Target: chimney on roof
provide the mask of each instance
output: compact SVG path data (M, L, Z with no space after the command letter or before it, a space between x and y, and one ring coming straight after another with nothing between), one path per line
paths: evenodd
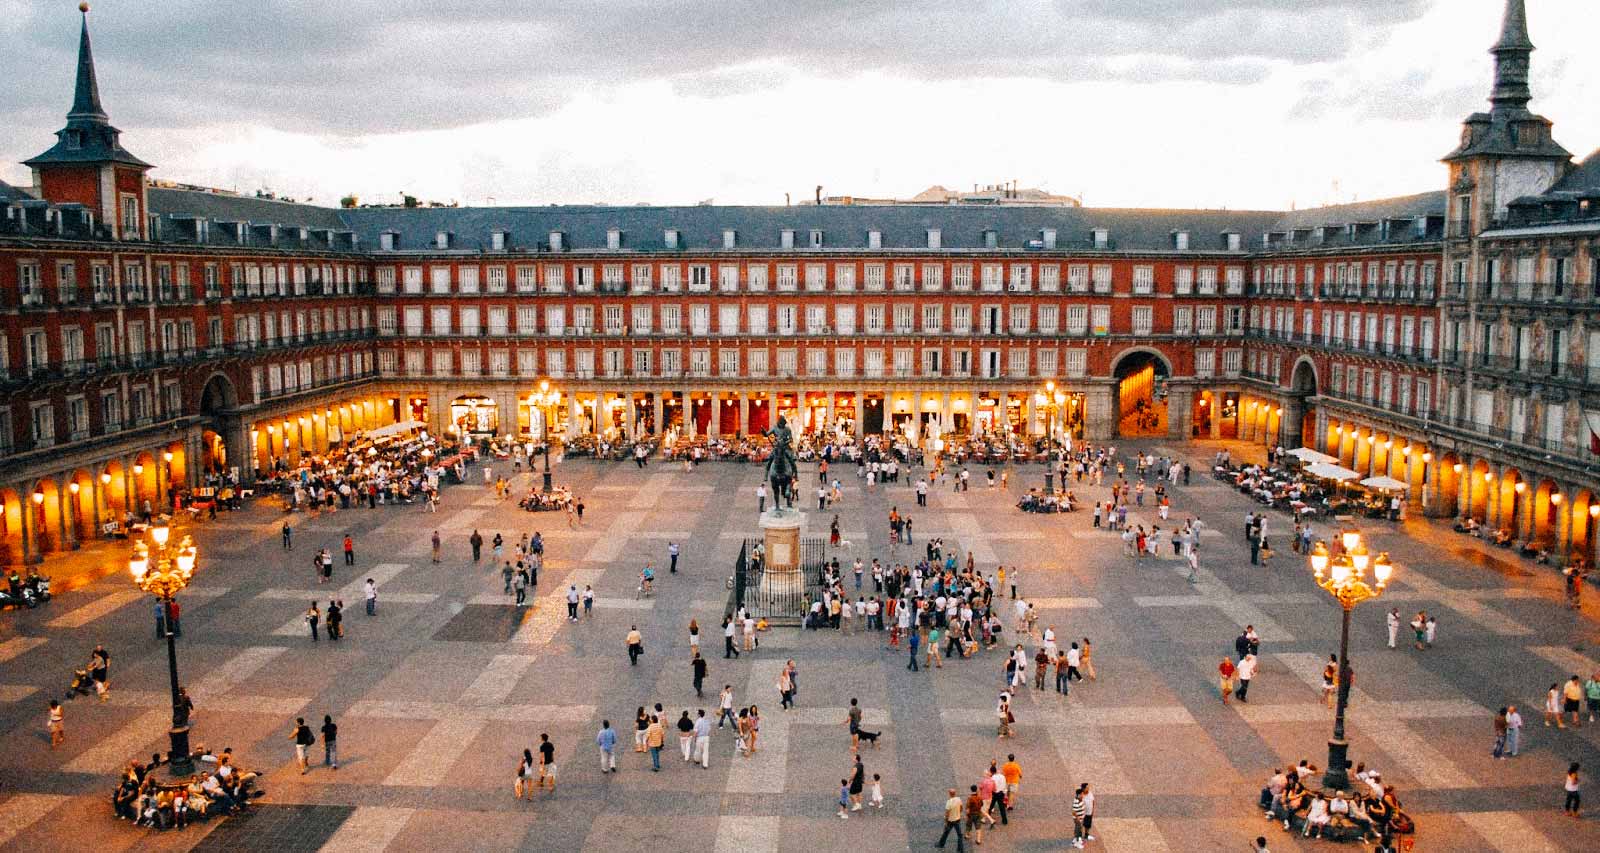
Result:
M821 184L815 187L815 202L819 207L821 204L822 192L823 188Z

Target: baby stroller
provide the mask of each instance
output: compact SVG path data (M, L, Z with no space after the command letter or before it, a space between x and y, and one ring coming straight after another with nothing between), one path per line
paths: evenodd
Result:
M75 670L74 675L65 698L70 701L78 695L89 695L95 692L94 684L86 669L79 668Z

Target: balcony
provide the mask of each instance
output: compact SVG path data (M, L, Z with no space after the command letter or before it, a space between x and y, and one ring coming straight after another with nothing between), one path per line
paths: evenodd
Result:
M1591 365L1580 362L1569 362L1550 359L1523 358L1478 354L1471 359L1474 368L1481 371L1505 375L1511 378L1539 382L1551 382L1566 385L1590 386L1600 384L1600 364Z
M1570 305L1576 307L1600 307L1600 292L1591 284L1588 293L1584 293L1579 285L1564 283L1534 282L1480 282L1473 285L1469 291L1477 302L1487 304L1520 305Z

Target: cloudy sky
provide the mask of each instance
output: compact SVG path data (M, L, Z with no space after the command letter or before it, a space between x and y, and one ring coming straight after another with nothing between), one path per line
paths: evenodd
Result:
M103 99L129 150L157 166L157 178L331 202L350 192L367 201L395 201L401 193L465 203L783 203L785 193L907 196L935 183L957 188L1009 180L1084 197L1093 206L1280 208L1401 194L1442 187L1441 156L1452 148L1463 116L1484 107L1504 0L703 0L158 0L95 0L90 21ZM15 164L49 147L70 103L78 16L67 0L0 0L0 179L27 185L28 171ZM1534 54L1534 108L1555 121L1558 140L1582 157L1600 145L1600 63L1592 51L1592 0L1528 0Z

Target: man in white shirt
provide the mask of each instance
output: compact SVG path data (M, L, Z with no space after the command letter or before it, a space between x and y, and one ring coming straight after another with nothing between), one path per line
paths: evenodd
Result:
M1246 654L1237 666L1236 673L1239 680L1239 685L1236 696L1240 702L1246 702L1248 690L1257 668L1258 664L1255 654Z
M709 745L711 729L709 720L703 709L698 712L698 716L694 724L694 750L701 763L703 768L709 768Z
M1401 622L1400 616L1398 608L1392 608L1387 615L1388 648L1392 649L1396 648L1396 643L1397 635Z

